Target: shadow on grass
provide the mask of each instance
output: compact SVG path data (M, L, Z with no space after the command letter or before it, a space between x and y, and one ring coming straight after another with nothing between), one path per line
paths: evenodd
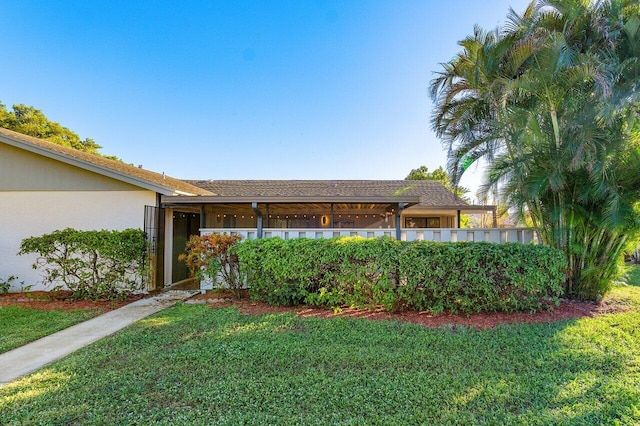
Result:
M287 314L244 316L233 308L217 309L184 305L157 314L164 320L139 323L72 355L44 370L63 378L45 392L23 397L34 384L27 378L0 390L0 424L40 423L53 424L75 423L240 424L599 424L633 424L640 421L640 370L638 366L640 316L636 311L550 324L504 326L480 331L458 326L446 329L430 329L406 323L345 318L302 318ZM58 415L49 407L64 407L64 415Z

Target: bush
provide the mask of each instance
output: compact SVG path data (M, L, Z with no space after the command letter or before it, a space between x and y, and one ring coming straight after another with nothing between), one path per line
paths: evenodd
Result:
M232 290L238 297L241 290L244 286L244 281L241 276L238 263L237 257L231 250L236 243L241 240L242 236L214 233L200 236L196 235L191 236L186 244L186 253L180 254L178 259L185 262L191 273L195 277L199 280L208 280L217 288L227 288Z
M18 279L17 278L16 276L10 275L6 280L0 278L0 294L6 293L10 290L12 282L13 282Z
M485 311L534 311L557 301L562 292L566 263L561 252L544 246L512 244L471 243L403 242L388 238L365 239L356 237L321 240L304 239L284 240L276 238L246 241L236 247L242 270L246 273L251 295L255 299L278 305L293 305L302 303L334 307L344 305L367 306L384 306L387 310L409 309L439 312L444 310L468 314Z
M147 245L144 233L136 229L128 229L121 231L83 231L67 228L37 237L23 239L19 254L37 253L38 257L33 267L42 271L44 275L43 284L48 285L55 285L54 290L64 288L72 291L74 300L122 300L133 292L141 290L146 278L145 260Z

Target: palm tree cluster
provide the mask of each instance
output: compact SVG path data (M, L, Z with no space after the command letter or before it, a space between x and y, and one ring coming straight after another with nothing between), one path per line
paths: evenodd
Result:
M432 125L448 151L450 176L456 184L469 161L483 158L488 165L483 191L496 190L509 206L530 217L543 242L563 250L568 260L566 295L597 300L609 289L618 272L618 265L624 245L640 228L640 40L640 0L540 0L531 2L522 14L510 11L505 25L491 32L476 27L473 34L459 43L462 49L450 62L446 63L431 84L431 94L435 104Z

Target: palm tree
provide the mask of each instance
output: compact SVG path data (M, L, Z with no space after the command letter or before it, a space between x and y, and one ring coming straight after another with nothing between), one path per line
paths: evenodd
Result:
M550 0L531 3L521 16L510 10L507 26L489 34L476 27L474 35L460 43L463 49L432 82L431 92L437 107L431 123L449 151L449 170L455 182L459 179L463 157L485 158L489 165L486 190L500 186L500 192L508 204L529 212L543 242L563 250L569 263L566 293L582 298L597 299L607 290L616 272L617 259L630 232L638 228L640 223L637 205L640 187L638 136L638 99L629 86L637 83L638 41L637 10L638 0L603 1L593 4L578 0Z

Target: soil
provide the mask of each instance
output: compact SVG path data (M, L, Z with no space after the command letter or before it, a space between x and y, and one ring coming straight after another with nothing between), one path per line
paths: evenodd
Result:
M53 291L49 292L43 291L32 291L28 292L0 294L0 306L4 306L17 305L23 307L35 309L54 310L59 309L63 310L84 309L96 309L102 312L107 312L121 307L134 301L139 300L147 296L143 294L133 295L122 301L75 301L71 299L71 292L67 291Z
M595 316L600 314L626 311L629 307L622 302L611 299L598 303L570 300L563 300L560 304L534 314L526 313L483 313L466 316L447 313L433 314L426 312L405 311L401 312L387 312L382 309L362 309L347 307L334 310L306 306L284 307L271 306L265 303L249 301L246 291L239 299L235 299L232 293L215 291L204 294L198 294L188 301L192 303L204 303L213 308L235 306L242 314L251 315L270 313L292 313L301 317L315 317L322 318L341 317L364 318L374 320L399 320L431 327L462 325L480 329L493 328L500 324L525 323L543 323L561 320ZM30 308L51 310L58 309L96 309L105 312L116 309L149 295L135 295L121 302L107 301L74 301L70 299L70 292L60 291L50 292L34 291L32 292L0 294L0 306L17 305Z
M524 323L544 323L562 320L596 316L600 314L622 312L628 310L628 306L622 302L611 299L599 303L571 300L562 300L559 306L551 306L549 310L544 310L533 314L527 313L483 313L466 316L447 313L433 314L426 312L405 311L401 312L387 312L382 309L363 309L348 307L344 307L335 311L327 309L306 306L284 307L276 307L260 302L251 302L245 298L233 299L233 294L222 294L218 291L197 295L193 299L206 303L213 308L235 306L239 312L248 315L253 315L269 313L292 313L301 317L315 317L322 318L341 317L364 318L374 320L395 320L404 321L431 327L462 325L480 329L493 328L501 324Z

